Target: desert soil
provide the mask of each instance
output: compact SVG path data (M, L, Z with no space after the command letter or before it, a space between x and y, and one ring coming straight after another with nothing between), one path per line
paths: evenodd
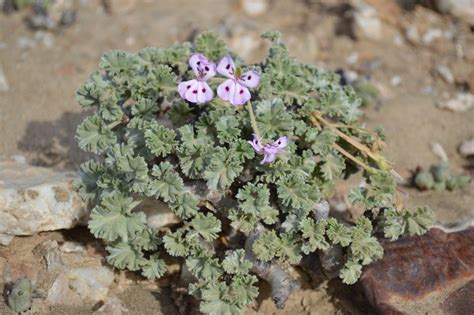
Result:
M383 125L387 136L385 154L396 166L397 171L407 179L418 165L426 168L439 161L430 148L432 143L440 143L446 151L452 168L455 172L472 172L473 163L459 155L457 148L462 141L474 137L474 107L465 112L452 112L438 108L435 104L453 98L460 89L474 89L474 52L473 29L466 23L419 6L413 11L402 11L391 1L367 1L378 8L384 36L376 40L354 34L347 17L351 9L341 1L270 1L270 6L263 14L252 17L245 13L237 1L202 0L198 1L170 0L153 1L117 0L113 14L107 14L96 0L78 1L78 20L72 27L53 33L54 41L50 47L38 42L35 48L20 48L19 38L33 39L35 34L25 26L24 19L28 12L0 16L0 65L10 86L8 91L0 92L0 156L23 155L33 164L73 170L88 157L78 149L74 139L75 128L85 116L74 99L75 91L97 67L102 54L112 48L135 52L146 46L165 47L177 41L190 40L197 32L210 29L222 35L236 51L243 51L247 62L259 61L265 54L267 46L257 35L268 30L280 30L292 54L301 60L334 70L341 69L355 71L360 75L368 75L380 92L382 101L365 109L363 119L371 129ZM277 312L263 289L263 297L249 314L329 314L368 313L365 304L354 299L357 288L342 289L338 283L324 283L316 290L308 288L291 297L285 310ZM438 221L445 224L466 221L474 217L474 183L465 189L453 192L420 192L406 185L402 189L408 193L407 206L426 205L435 210ZM177 310L166 303L173 303L166 288L157 290L134 288L123 292L120 297L132 314L148 314L157 309L172 315ZM437 28L452 34L451 38L439 38L430 43L408 41L403 34L410 25L416 25L421 33ZM16 239L12 245L14 256L21 260L43 236ZM439 65L445 65L451 70L457 83L446 82L433 71ZM90 314L90 305L81 309L54 309L53 314ZM463 46L464 56L459 55L459 41ZM2 299L0 312L4 313L6 309Z

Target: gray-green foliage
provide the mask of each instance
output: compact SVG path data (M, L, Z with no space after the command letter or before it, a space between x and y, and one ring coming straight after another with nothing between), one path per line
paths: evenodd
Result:
M250 272L252 264L247 258L241 242L228 247L228 236L237 232L247 236L258 223L267 229L252 246L257 259L282 264L298 264L304 255L338 245L345 249L345 265L340 275L345 283L354 283L360 275L363 266L381 257L382 249L374 235L371 221L363 217L352 224L339 222L334 218L317 221L312 210L317 203L332 196L337 181L352 173L357 166L338 150L335 144L369 167L363 172L367 185L353 189L350 196L352 202L361 204L368 210L378 211L393 205L395 197L395 183L387 168L381 169L362 152L349 145L330 128L315 124L312 115L317 111L335 123L350 124L353 128L341 128L342 132L369 147L376 147L377 139L364 132L358 119L360 100L351 88L340 86L337 75L299 62L290 57L278 34L273 32L263 35L273 43L264 62L251 66L262 74L261 84L251 93L258 128L266 140L286 135L290 140L289 146L273 163L261 165L259 157L247 142L253 133L247 111L216 99L205 105L190 104L180 98L176 88L179 82L193 78L187 63L192 53L200 52L216 63L226 54L232 54L221 40L211 33L200 34L193 43L178 44L168 49L147 48L136 54L114 51L106 53L102 58L99 71L94 72L77 93L77 100L84 109L96 109L77 129L77 139L81 149L97 154L99 158L84 163L80 169L81 180L76 183L83 197L94 205L88 226L92 233L106 242L109 255L106 260L115 267L141 271L146 278L158 278L166 272L165 255L180 257L196 280L189 288L191 293L201 301L201 312L213 314L240 314L258 295L256 276ZM386 216L385 236L394 239L404 233L423 233L428 227L427 211L420 210L414 214L389 210L381 213ZM184 222L156 231L147 225L146 216L136 206L146 198L154 198L163 202ZM195 187L205 187L215 195L224 195L235 202L215 203Z

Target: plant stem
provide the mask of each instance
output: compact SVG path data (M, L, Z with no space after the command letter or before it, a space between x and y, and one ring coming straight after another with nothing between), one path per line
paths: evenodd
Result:
M262 142L259 131L258 129L256 120L251 103L252 102L248 101L246 106L249 113L252 128L259 141Z
M316 121L326 126L332 130L336 134L340 137L363 153L376 162L380 169L388 171L392 169L391 165L380 155L373 152L366 146L355 139L347 135L339 130L332 124L321 117L321 115L315 112L312 115Z
M374 172L373 168L367 165L359 160L347 151L337 144L335 142L333 145L335 149L352 161L361 167L369 173L373 174Z

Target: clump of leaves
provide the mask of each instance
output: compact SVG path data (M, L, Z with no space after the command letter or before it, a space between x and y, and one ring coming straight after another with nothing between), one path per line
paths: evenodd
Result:
M416 187L420 190L430 190L432 189L440 191L446 189L451 191L453 190L465 188L469 184L471 180L469 176L459 175L453 175L449 169L449 165L448 161L443 160L438 164L432 166L429 170L425 170L419 169L414 176L413 182Z
M359 106L361 102L351 87L341 86L337 75L297 61L290 57L277 32L262 35L273 43L263 63L234 68L227 81L208 75L213 70L204 68L223 60L229 63L235 54L227 49L225 43L212 33L200 34L193 43L182 43L169 48L147 48L136 54L119 51L108 52L102 58L100 66L77 92L77 100L84 109L95 111L77 128L77 140L82 149L96 154L97 158L82 164L77 185L83 197L94 205L88 226L92 233L107 244L108 262L118 268L139 271L147 278L159 278L166 273L165 255L178 257L193 277L188 291L201 301L200 311L211 314L240 314L258 296L257 277L270 280L276 295L271 297L282 307L287 296L294 289L278 290L287 282L286 268L299 264L303 257L316 251L339 247L343 249L341 279L348 284L356 282L364 266L383 256L382 248L374 234L373 222L364 216L353 222L345 222L317 213L321 205L334 194L336 182L361 169L367 185L354 188L350 196L351 202L362 204L367 211L381 214L386 237L394 239L405 233L423 233L429 228L429 212L420 209L413 214L406 210L394 210L396 193L392 167L380 153L383 135L362 128ZM149 199L161 201L180 219L180 223L158 227L150 225L140 205ZM247 99L228 97L226 86L239 92L241 74L259 75L260 81L245 85L252 89ZM213 97L207 88L215 90L219 84L218 95L234 104ZM193 73L187 65L192 55ZM223 64L220 71L230 68Z

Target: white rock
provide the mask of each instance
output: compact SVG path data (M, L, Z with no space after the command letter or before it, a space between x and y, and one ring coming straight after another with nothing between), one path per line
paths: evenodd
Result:
M448 161L447 153L446 152L443 147L440 143L432 143L431 149L432 147L432 152L442 161Z
M1 65L0 66L0 92L5 92L9 90L9 87L8 82L6 78L5 74Z
M41 231L47 231L71 228L85 222L88 213L84 203L74 190L71 183L76 173L60 172L45 168L32 166L12 160L0 160L0 243L6 245L11 237L17 235L31 235Z
M36 41L25 36L22 36L18 38L16 42L17 46L22 49L35 48L37 43L36 42Z
M462 19L471 24L474 24L474 0L434 0L436 7L440 12L445 13L449 13Z
M398 86L400 85L402 81L400 76L394 76L390 79L392 80L390 81L392 86Z
M243 9L245 13L251 16L257 16L262 14L266 12L268 8L268 1L266 0L241 0L241 4Z
M462 143L459 148L459 151L460 153L463 157L474 156L474 137L473 139L467 140Z
M443 37L443 31L440 29L436 28L434 29L430 29L424 33L422 37L422 41L425 45L429 45L430 44L435 40L439 38Z
M359 54L356 52L352 52L346 59L346 63L350 65L356 64L359 59Z
M438 65L435 69L436 73L445 81L448 83L453 84L455 80L453 75L450 69L446 66L442 65Z
M413 44L418 44L420 41L420 35L418 31L418 29L416 25L410 25L405 31L405 36L408 41Z
M98 310L93 313L93 315L103 314L110 315L122 315L123 313L127 313L130 311L124 306L122 301L116 297L109 297L111 298L107 298L107 299L104 303Z
M99 267L84 267L65 270L60 273L49 290L47 296L47 301L49 305L82 305L86 299L87 300L95 302L103 300L107 297L110 285L113 283L114 277L114 273L107 267L97 266Z
M354 14L354 30L356 35L362 37L373 40L378 40L382 39L382 24L375 8L362 2L356 7Z
M468 93L458 93L456 97L456 98L451 99L446 102L442 102L438 103L438 107L456 112L464 112L468 110L472 107L474 106L474 94Z
M61 252L66 253L75 253L82 252L86 251L86 247L83 245L79 243L72 241L65 241L60 247Z

